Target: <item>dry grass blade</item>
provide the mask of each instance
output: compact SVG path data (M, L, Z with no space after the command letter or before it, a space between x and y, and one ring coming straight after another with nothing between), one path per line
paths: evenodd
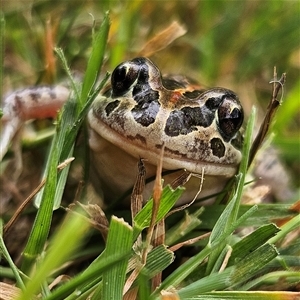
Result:
M143 201L143 196L142 194L144 190L145 186L145 182L146 170L143 161L143 159L140 159L138 163L138 173L135 184L134 183L133 191L131 197L131 208L132 220L134 220L135 215L142 209Z
M212 232L208 232L202 235L185 241L177 244L169 248L169 250L174 252L181 248L181 247L194 244L199 241L209 237L211 233Z
M104 212L100 206L96 204L90 204L90 203L86 205L81 203L77 200L77 205L79 206L87 213L88 217L86 219L86 217L81 215L81 216L88 221L94 228L100 232L105 242L107 239L108 232L109 226L109 222ZM66 210L68 210L72 211L75 213L77 212L75 211L70 208ZM70 207L74 206L71 203Z
M16 221L20 215L26 207L40 190L44 187L46 180L47 179L43 179L41 182L34 190L22 203L18 208L10 219L6 224L4 227L4 234L6 235L10 229Z
M186 171L172 183L172 187L175 188L178 186L184 186L184 184L188 182L192 176L198 177L200 180L199 188L193 199L188 203L174 209L170 212L168 213L167 217L179 211L182 211L186 209L192 205L197 199L202 189L203 184L204 180L204 173L205 169L203 167L202 169L202 173L200 174L198 174L187 172Z
M273 90L271 99L267 108L267 110L263 121L260 127L259 131L252 144L249 157L248 166L248 168L251 164L258 150L262 144L269 130L270 126L271 123L274 117L278 107L280 105L280 101L277 98L280 91L283 87L286 79L286 75L284 72L279 80L277 80L277 75L275 67L274 69L274 80L270 82L273 83Z
M180 24L176 21L175 21L165 29L157 34L151 39L147 42L143 48L138 54L138 55L147 57L152 55L154 53L165 48L175 40L185 34L187 30L184 26Z
M0 289L1 293L0 294L0 299L3 300L10 300L17 299L17 298L20 294L20 288L18 288L10 284L4 283L5 282L0 282Z
M162 219L156 224L153 237L152 242L153 247L156 247L160 245L163 245L165 241L165 219ZM162 280L162 272L160 272L154 276L151 280L151 288L153 291L161 284Z
M148 251L148 246L150 246L151 240L153 236L153 233L157 216L159 208L162 191L162 179L161 175L162 171L162 160L164 153L164 144L161 151L161 156L159 161L157 167L156 177L153 190L153 203L152 214L150 223L146 237L146 246L143 252L142 257L142 261L144 265L146 262Z
M18 208L15 212L14 214L4 227L4 234L7 234L9 230L13 225L16 221L22 212L35 196L44 186L46 181L46 179L43 179L40 183L33 191L23 202ZM68 166L74 159L75 158L70 158L59 164L57 168L59 172L60 171L64 168Z
M180 299L176 292L174 291L175 292L167 291L162 291L160 296L162 300L180 300Z

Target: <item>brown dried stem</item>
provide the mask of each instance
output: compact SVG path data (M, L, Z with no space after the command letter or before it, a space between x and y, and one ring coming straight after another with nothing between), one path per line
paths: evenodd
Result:
M286 79L286 75L284 72L281 77L278 81L277 78L276 68L274 68L274 80L272 81L273 85L273 89L272 96L268 105L266 113L263 121L260 127L259 131L254 140L251 147L249 159L248 163L248 167L250 166L258 150L262 144L265 139L265 138L268 133L271 123L273 120L278 107L280 105L280 101L277 98L280 91L283 87Z

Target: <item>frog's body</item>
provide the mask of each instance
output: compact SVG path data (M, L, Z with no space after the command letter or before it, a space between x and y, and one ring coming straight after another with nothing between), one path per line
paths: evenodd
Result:
M163 170L175 170L164 177L166 183L170 183L180 175L183 169L191 173L200 174L204 173L204 183L199 198L215 193L221 190L228 179L235 174L241 158L241 150L242 138L239 130L243 121L243 110L236 95L232 91L221 88L215 88L204 91L197 85L189 84L185 78L181 76L163 78L158 68L149 60L145 58L138 58L125 62L116 67L111 77L111 84L95 102L88 116L90 131L89 142L92 154L93 179L95 186L102 185L105 199L109 201L117 200L132 187L136 179L138 159L143 157L147 173L146 178L153 177L164 145ZM182 199L182 203L192 200L199 190L200 178L192 177L187 184L187 189ZM146 189L147 197L151 188L151 184Z

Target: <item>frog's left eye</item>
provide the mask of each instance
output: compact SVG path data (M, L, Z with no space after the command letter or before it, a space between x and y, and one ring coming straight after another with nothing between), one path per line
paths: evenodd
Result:
M224 95L223 100L218 108L218 110L217 115L218 113L217 123L218 127L225 139L231 139L239 130L242 125L244 117L243 111L242 107L237 99L233 98L229 95Z
M139 74L139 70L140 70L139 66L130 62L126 62L117 66L113 72L111 76L111 82L113 94L115 96L121 96L125 94L130 88L136 80Z

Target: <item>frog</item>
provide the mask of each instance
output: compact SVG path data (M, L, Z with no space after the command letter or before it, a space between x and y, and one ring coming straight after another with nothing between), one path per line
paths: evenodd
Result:
M91 153L91 182L108 202L123 201L133 188L137 175L137 164L142 159L146 172L146 183L143 194L145 200L151 195L155 176L160 161L162 166L163 181L165 185L174 182L184 172L191 175L185 184L185 191L177 204L185 204L195 198L202 199L221 192L228 180L236 174L242 157L241 151L243 142L242 127L244 117L243 108L237 95L229 89L221 87L205 88L185 75L163 75L153 61L145 57L138 57L118 64L112 72L109 83L94 101L87 116L89 137L88 141ZM60 107L69 98L70 92L65 86L37 87L12 93L5 102L4 119L12 110L18 121L33 117L31 113L21 113L24 107L45 105L50 101Z

